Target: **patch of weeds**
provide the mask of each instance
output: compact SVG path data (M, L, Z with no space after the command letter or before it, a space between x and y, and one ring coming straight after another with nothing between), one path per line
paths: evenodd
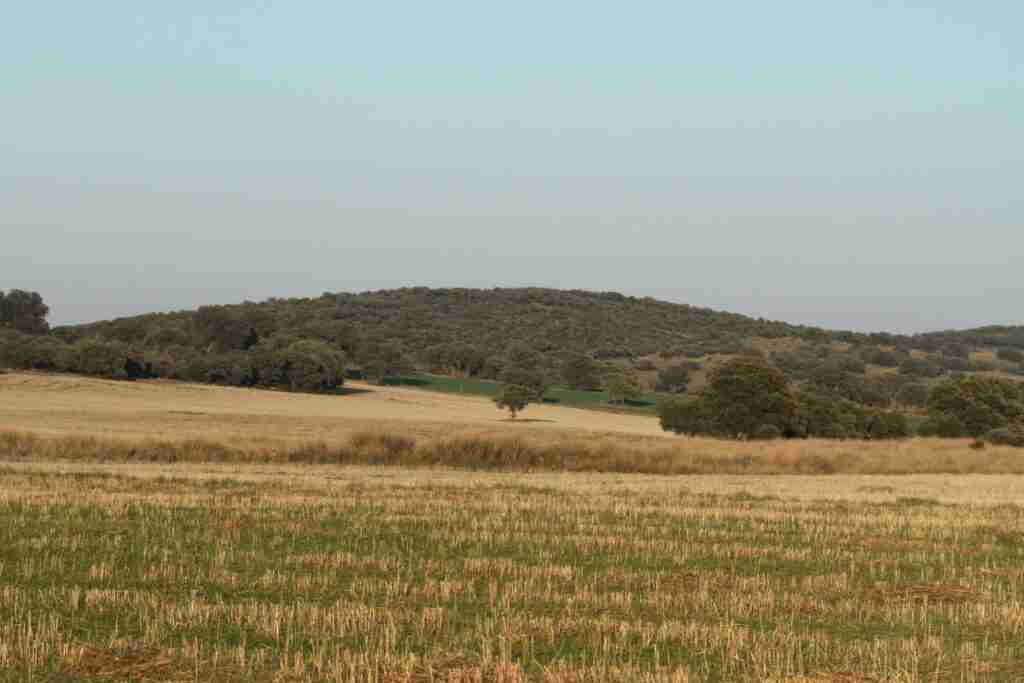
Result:
M941 501L932 498L918 497L899 497L893 502L897 507L906 508L917 508L940 507L944 505Z

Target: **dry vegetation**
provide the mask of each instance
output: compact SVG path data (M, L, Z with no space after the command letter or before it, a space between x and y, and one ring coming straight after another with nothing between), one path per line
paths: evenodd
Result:
M692 488L726 478L672 478L602 475L504 475L382 468L208 465L60 465L31 463L0 468L0 677L4 680L269 681L507 681L1017 681L1024 675L1024 581L1021 566L1024 514L1018 506L947 505L931 498L901 497L896 478L803 478L805 492L841 487L847 500L791 499Z

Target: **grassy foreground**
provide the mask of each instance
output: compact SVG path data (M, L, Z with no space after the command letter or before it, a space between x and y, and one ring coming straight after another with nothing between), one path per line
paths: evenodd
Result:
M1024 510L1015 506L951 506L913 497L884 502L804 501L633 488L575 488L582 474L556 487L532 486L508 477L421 479L251 481L212 474L154 477L34 470L28 465L0 467L0 681L95 681L99 680L452 682L745 681L879 683L883 681L1019 681L1024 675Z

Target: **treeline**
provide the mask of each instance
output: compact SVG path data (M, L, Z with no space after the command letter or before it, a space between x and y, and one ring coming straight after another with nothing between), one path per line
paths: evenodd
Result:
M942 380L923 396L928 415L915 430L905 413L871 406L851 400L831 386L807 382L795 384L779 368L762 359L737 357L715 369L705 390L697 398L665 400L658 407L663 429L677 433L739 439L822 438L897 439L913 435L958 438L968 436L1002 445L1024 446L1024 383L979 376L957 376Z
M164 378L206 383L248 387L283 388L295 391L317 392L330 391L342 385L345 377L346 360L344 354L324 343L313 340L268 339L247 351L205 354L187 348L166 352L139 349L116 340L88 338L68 343L54 336L40 337L3 329L0 333L0 365L10 368L65 372L110 379L126 380Z

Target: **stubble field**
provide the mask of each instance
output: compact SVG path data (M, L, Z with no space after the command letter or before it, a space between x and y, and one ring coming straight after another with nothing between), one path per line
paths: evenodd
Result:
M802 498L716 493L695 478L592 475L497 475L373 468L256 468L221 465L64 465L21 463L0 470L0 664L3 680L362 681L1014 681L1024 676L1023 510L1015 505L981 506L899 495L899 482L890 477L805 478ZM910 487L929 485L928 478L911 478Z
M759 445L739 462L735 445L565 426L556 408L551 423L489 424L449 414L435 421L389 416L383 426L358 415L302 415L286 396L250 391L252 402L216 412L225 399L185 402L157 391L144 400L123 395L150 392L146 384L65 388L73 379L7 375L22 401L0 394L0 426L14 428L0 443L0 681L295 681L436 682L744 681L878 683L885 681L1020 681L1024 676L1024 478L1014 475L1019 451L971 451L965 443L910 442L884 451L881 444ZM357 456L350 443L369 425L378 430L404 428L443 456L451 432L466 429L475 438L520 438L551 449L595 441L593 456L638 442L633 457L664 452L669 475L581 472L543 465L455 469L435 461L412 467L319 464L293 460L312 429L326 454ZM869 474L758 476L757 466L788 473L811 456L874 467ZM929 474L886 474L885 462L902 458ZM151 432L174 409L206 414L171 417L162 433ZM209 453L233 453L237 461L210 462ZM235 451L211 450L213 443L235 444ZM192 416L207 420L189 431Z

